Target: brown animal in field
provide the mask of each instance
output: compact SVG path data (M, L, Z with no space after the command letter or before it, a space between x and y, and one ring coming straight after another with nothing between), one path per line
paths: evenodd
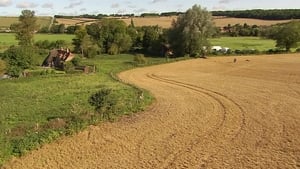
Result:
M237 59L235 57L233 61L235 64L237 61Z

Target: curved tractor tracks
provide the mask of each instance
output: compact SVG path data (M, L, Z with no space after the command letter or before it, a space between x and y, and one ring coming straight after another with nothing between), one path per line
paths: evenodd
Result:
M231 144L233 140L237 138L243 130L243 129L246 124L245 116L245 112L241 106L233 100L227 96L221 93L214 91L198 86L165 78L160 77L154 74L147 74L148 78L173 85L181 87L185 89L191 90L197 93L203 94L211 98L217 102L222 108L223 117L220 123L212 130L196 138L189 143L188 146L181 150L177 150L174 154L170 154L171 159L168 160L168 163L165 162L163 168L167 168L171 167L170 164L172 164L176 161L178 157L191 150L199 144L203 138L207 139L211 138L217 140L216 137L227 135L227 137L217 143L216 147L214 147L207 160L208 161L220 151L220 147L226 144ZM240 113L238 119L234 119L238 125L233 128L229 131L229 126L225 126L226 121L234 120L229 118L230 109L233 109L235 106L237 111L233 113ZM226 128L226 133L223 132L222 134L218 133L222 128ZM205 167L208 165L203 162L200 166ZM224 104L225 101L228 104ZM233 133L232 130L236 130Z
M274 59L269 56L250 57L245 62L245 56L239 58L237 63L233 64L230 57L218 58L203 60L199 59L143 68L123 72L118 76L123 80L149 90L157 100L147 110L119 120L113 123L104 123L97 126L93 126L73 136L64 138L34 151L23 157L14 159L5 165L4 169L17 168L64 168L68 169L78 168L87 169L91 168L128 169L173 169L190 168L194 169L217 168L300 168L300 104L300 86L297 85L300 80L300 57L291 56L278 56ZM288 77L286 72L294 75Z

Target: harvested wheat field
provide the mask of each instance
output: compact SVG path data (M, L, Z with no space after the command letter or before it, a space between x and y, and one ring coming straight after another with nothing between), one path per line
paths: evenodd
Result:
M74 136L61 139L38 150L34 151L19 159L13 159L3 168L82 168L133 168L193 168L197 169L202 168L300 168L300 54L288 55L249 56L237 57L237 62L233 64L233 57L223 57L204 59L196 59L132 70L124 72L119 75L124 80L137 85L150 91L156 97L156 101L148 110L129 117L125 117L114 123L105 123L98 126L94 126Z

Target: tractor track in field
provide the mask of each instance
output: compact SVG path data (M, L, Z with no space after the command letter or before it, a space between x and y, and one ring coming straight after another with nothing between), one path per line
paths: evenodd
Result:
M165 78L160 77L154 74L148 74L147 77L161 82L170 84L182 87L183 88L194 91L198 93L204 94L208 97L210 97L216 101L223 109L223 117L220 124L219 125L215 127L215 129L207 133L203 133L203 135L197 137L199 137L200 138L195 138L185 149L179 150L173 154L170 154L167 159L168 162L167 164L171 164L175 161L177 157L183 154L187 151L193 149L193 147L199 144L199 140L205 136L211 136L223 127L227 117L226 116L228 112L226 105L221 101L225 99L229 101L238 108L241 114L242 119L241 120L241 125L240 125L238 130L232 137L229 141L233 141L242 131L245 125L246 125L245 118L245 113L241 106L227 96L223 94L194 85L181 82ZM163 167L158 167L161 168L166 168L170 167L170 166L165 163L163 163ZM210 158L213 156L218 154L218 151L217 151L213 153L208 157ZM220 146L225 143L221 143L217 146ZM215 147L214 149L218 150L219 149ZM203 164L201 165L205 165L207 164Z
M129 117L125 117L113 123L104 123L97 126L91 126L86 130L72 136L63 138L32 152L20 158L15 158L3 166L4 169L61 168L68 169L79 168L86 169L90 168L129 169L164 169L191 168L195 169L218 168L300 168L300 110L300 86L297 85L300 80L300 55L277 55L276 56L238 57L237 62L233 64L231 57L211 58L204 60L198 59L136 69L123 72L119 74L119 78L123 81L148 90L156 98L153 104L143 112L135 114Z

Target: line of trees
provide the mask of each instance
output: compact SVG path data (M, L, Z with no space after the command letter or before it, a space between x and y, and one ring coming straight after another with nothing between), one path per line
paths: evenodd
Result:
M208 37L211 37L215 29L213 23L211 14L205 9L195 5L184 14L180 15L177 20L173 22L172 28L168 29L164 29L158 26L151 26L135 27L133 22L128 26L122 21L114 19L103 19L99 22L82 27L75 32L76 37L73 41L75 48L75 52L81 53L84 57L91 57L90 53L100 53L117 54L131 50L137 52L149 53L155 55L165 56L169 48L173 48L175 56L182 56L187 54L192 56L196 56L204 53L204 46L209 46Z
M164 29L158 26L150 26L136 27L133 22L128 26L121 20L107 18L93 24L84 26L76 26L69 29L76 35L73 40L74 52L79 53L84 57L93 57L101 53L107 53L113 55L130 51L138 53L147 53L153 55L168 56L170 49L175 56L182 56L186 55L193 56L201 56L205 54L210 45L208 39L218 32L212 21L212 16L210 12L198 5L195 5L183 14L178 16L177 20L173 20L172 27L168 29ZM60 41L53 43L47 41L33 43L33 37L37 27L34 11L24 10L19 18L19 23L13 25L16 32L16 37L19 41L19 46L13 46L3 53L1 60L5 60L8 65L7 70L13 76L18 76L22 70L29 68L34 65L34 58L37 53L35 47L42 48L56 47L64 43ZM264 37L276 40L278 48L283 48L287 51L296 46L300 39L300 22L293 21L289 23L277 25L262 29L255 26L250 26L246 24L242 25L226 26L225 30L233 35L258 35L258 29L260 29L260 35ZM59 31L60 26L56 27Z
M255 9L251 10L246 10L224 11L211 11L213 17L214 16L222 16L240 18L251 18L255 19L274 20L296 19L300 19L300 9ZM53 17L58 18L64 18L68 19L75 18L84 18L97 19L101 19L105 17L113 16L118 17L139 17L134 14L109 14L111 15L103 14L92 15L88 14L83 14L85 15L72 16L56 15ZM163 12L161 13L143 13L139 16L142 17L153 17L153 16L157 17L162 16L178 16L184 13L185 12Z
M251 18L256 19L273 20L277 20L296 19L300 19L300 9L275 9L267 10L259 9L256 9L252 10L248 10L228 11L212 11L212 15L215 16L223 16L239 18Z
M235 25L228 24L228 25L223 27L223 35L232 36L232 37L243 36L256 36L256 37L261 35L261 32L265 26L249 25L246 23L242 24L244 25L239 24L235 24Z

